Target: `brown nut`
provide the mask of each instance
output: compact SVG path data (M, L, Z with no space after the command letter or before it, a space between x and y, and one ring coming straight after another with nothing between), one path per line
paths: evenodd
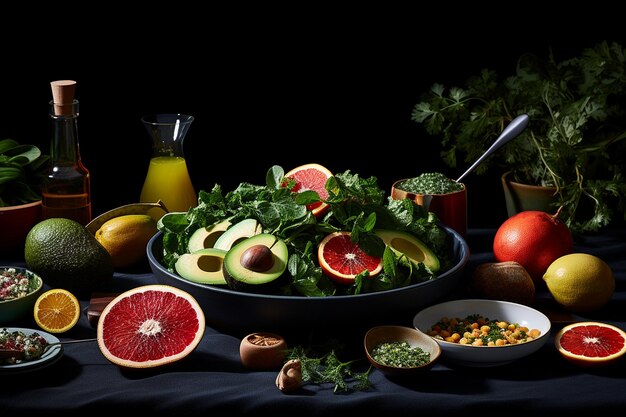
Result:
M253 370L272 370L279 369L282 365L285 359L287 346L286 342L282 336L273 333L263 332L256 332L248 335L243 338L240 344L240 356L242 364L247 368Z
M506 262L486 263L477 266L473 272L470 289L473 292L491 299L514 302L527 305L534 303L535 297L535 286L532 279L524 267L517 262L511 261Z

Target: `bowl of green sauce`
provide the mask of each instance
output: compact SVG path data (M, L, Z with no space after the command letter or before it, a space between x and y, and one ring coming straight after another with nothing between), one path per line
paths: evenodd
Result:
M434 339L420 331L410 327L394 325L379 325L368 330L364 338L364 346L367 358L373 366L388 376L409 376L432 368L441 355L441 348Z
M436 214L441 223L452 228L463 236L467 234L467 192L465 184L457 182L440 173L424 173L416 177L402 179L395 182L392 186L391 193L391 197L396 200L405 199L410 199L432 213Z

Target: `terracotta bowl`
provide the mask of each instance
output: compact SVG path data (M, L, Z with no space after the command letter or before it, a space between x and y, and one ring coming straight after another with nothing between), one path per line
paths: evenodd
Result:
M382 325L371 328L366 334L364 338L364 346L367 357L372 365L387 375L396 376L409 376L430 369L437 361L441 354L441 349L437 342L431 337L413 328L403 326L387 325ZM412 367L398 367L390 366L377 362L373 356L373 351L380 343L395 342L401 342L405 341L412 347L419 347L425 352L430 353L430 361L422 366Z
M286 354L287 345L284 338L278 334L266 332L255 332L245 336L241 341L240 346L240 356L243 367L253 370L279 370L283 364Z
M0 252L5 253L5 252L16 253L19 251L23 251L26 237L31 228L41 220L41 201L16 206L0 207L0 230L2 234L2 239L0 239Z

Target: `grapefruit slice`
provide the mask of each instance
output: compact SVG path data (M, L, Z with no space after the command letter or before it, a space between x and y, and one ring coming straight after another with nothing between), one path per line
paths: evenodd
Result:
M578 365L585 366L600 366L607 365L614 362L626 353L626 332L619 328L606 323L596 322L581 322L564 326L556 335L554 341L556 347L560 354L566 359Z
M321 241L318 247L318 260L323 272L331 279L341 284L353 284L356 276L367 269L371 277L380 273L383 267L382 258L371 256L361 250L357 244L351 241L351 233L346 231L342 231L329 234Z
M326 200L329 196L325 186L326 182L333 174L328 169L321 165L314 163L310 163L295 168L285 174L285 178L295 181L295 185L292 189L293 192L301 192L309 190L317 192L321 200ZM329 207L325 202L322 201L307 205L307 209L316 217L323 215Z
M109 361L120 366L130 368L151 368L175 362L185 357L194 350L203 337L205 326L205 318L201 308L193 296L177 288L166 285L144 285L125 292L113 299L104 309L98 322L97 333L97 342L102 353Z

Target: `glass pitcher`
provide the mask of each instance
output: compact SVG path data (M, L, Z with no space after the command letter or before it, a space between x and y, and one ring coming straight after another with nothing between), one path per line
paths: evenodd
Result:
M197 196L189 175L183 151L183 142L186 134L195 117L182 114L155 114L146 116L141 119L152 140L152 155L140 197L140 202L156 202L161 199L169 212L184 212L193 207L197 206ZM154 209L160 213L149 213L157 220L164 214L162 210Z

